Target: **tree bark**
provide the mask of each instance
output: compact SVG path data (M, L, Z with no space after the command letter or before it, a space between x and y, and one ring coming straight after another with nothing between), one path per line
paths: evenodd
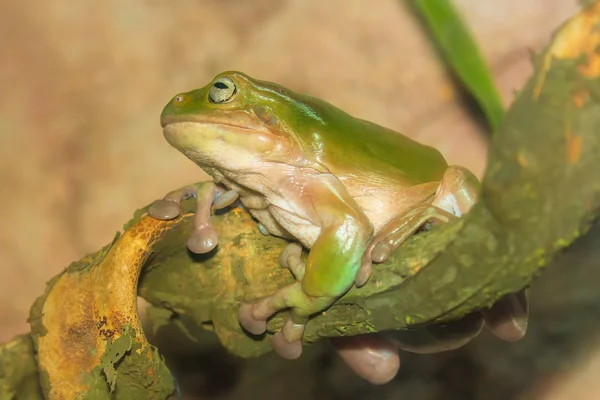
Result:
M546 52L533 58L535 72L512 106L494 138L479 202L465 218L411 238L386 263L375 266L370 281L361 289L353 288L329 309L309 320L304 338L305 345L322 338L394 330L406 330L451 321L494 303L502 296L526 288L555 255L585 233L600 213L600 102L599 91L600 1L593 1L558 30ZM112 389L119 398L164 398L174 385L164 363L142 333L135 305L136 291L154 305L154 326L175 322L193 336L197 328L214 330L227 350L245 358L270 352L269 334L256 339L243 332L237 321L238 304L265 296L294 280L288 271L278 266L277 257L287 242L279 238L262 236L248 214L238 208L215 216L213 221L220 235L219 250L203 257L190 254L185 245L192 224L192 203L187 201L181 218L167 222L152 220L142 208L125 228L124 234L107 247L75 263L49 283L46 293L36 303L31 311L32 343L22 337L0 347L0 397L32 377L31 362L37 356L42 393L55 399L63 393L104 399ZM282 328L284 311L269 320L268 332ZM23 373L11 373L5 366L19 354ZM88 378L77 381L78 372L85 371Z

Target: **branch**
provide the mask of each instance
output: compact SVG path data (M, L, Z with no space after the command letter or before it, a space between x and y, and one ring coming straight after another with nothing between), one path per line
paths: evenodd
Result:
M464 219L413 237L385 263L375 267L372 278L364 288L353 289L329 309L309 321L304 339L306 344L327 337L412 328L454 320L498 300L501 296L525 288L556 254L583 234L600 213L600 100L599 91L600 57L596 51L600 44L600 1L596 1L562 27L545 53L535 58L535 74L515 101L494 139L480 201ZM214 223L221 236L218 252L200 257L190 254L184 246L191 229L191 202L185 202L183 216L173 221L156 221L140 210L119 238L100 251L75 263L49 283L46 293L33 305L30 318L34 349L38 362L41 386L45 396L71 398L91 394L105 399L112 390L115 398L165 398L173 389L173 382L161 358L146 339L137 316L136 291L162 310L163 322L174 321L191 333L198 327L214 330L223 344L233 353L249 358L270 351L270 340L246 336L237 322L238 303L262 297L293 281L289 271L279 267L277 259L286 242L279 238L262 236L249 215L238 209L215 216ZM268 328L271 333L282 326L283 312L270 319ZM22 346L25 360L32 360L27 346ZM138 289L138 277L143 266L145 270ZM8 360L5 344L0 357Z

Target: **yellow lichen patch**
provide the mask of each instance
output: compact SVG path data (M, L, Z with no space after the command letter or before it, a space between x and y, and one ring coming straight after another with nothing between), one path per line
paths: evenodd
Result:
M586 77L595 77L600 75L600 55L597 50L600 43L600 1L595 1L580 13L568 21L557 33L552 45L545 53L542 64L542 69L536 82L533 92L534 99L538 99L544 84L545 76L551 65L554 59L570 59L574 60L584 56L585 60L580 66L579 70L582 75Z
M152 351L143 333L137 311L137 286L139 274L153 246L176 221L161 221L145 216L128 230L113 244L104 257L84 267L67 269L49 289L39 311L46 334L41 333L37 336L39 369L48 374L49 392L45 395L50 399L73 399L83 397L90 388L88 379L92 370L101 365L107 349L126 333L139 345L138 354L145 350L150 358ZM124 356L122 351L117 357ZM149 376L157 375L153 371Z
M228 211L231 212L238 216L244 213L244 210L240 207L235 207Z
M417 273L421 270L422 266L422 264L421 263L417 261L414 261L410 263L410 265L411 271L413 275Z

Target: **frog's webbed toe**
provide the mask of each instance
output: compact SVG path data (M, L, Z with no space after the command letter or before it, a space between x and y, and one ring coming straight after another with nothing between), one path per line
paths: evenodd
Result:
M295 242L287 245L280 255L279 261L281 266L290 270L294 276L297 282L282 288L272 295L262 299L253 304L244 304L240 307L238 316L240 324L245 330L255 335L263 334L266 330L266 320L277 311L287 308L291 308L291 315L284 325L281 331L276 333L272 338L273 349L284 359L295 359L301 356L302 350L301 340L304 332L304 328L310 314L303 310L303 306L312 302L303 292L301 284L305 271L305 264L301 259L302 245Z
M458 349L468 343L480 333L484 326L484 320L482 316L479 312L474 312L463 317L459 320L449 322L444 324L427 326L418 329L406 331L398 331L388 333L389 338L395 342L399 349L419 354L429 354Z
M286 308L293 307L299 297L304 296L300 282L296 282L278 290L273 294L259 300L252 304L242 304L239 309L238 314L238 318L241 326L247 331L255 335L263 334L266 330L266 320L278 311ZM287 337L288 341L293 341L291 337Z
M297 280L302 280L304 276L305 270L305 264L301 259L302 249L302 245L298 243L294 242L287 245L282 252L279 258L279 262L282 267L289 269Z
M180 215L180 205L176 202L163 199L159 199L152 203L148 209L148 214L152 217L161 220L170 220L176 218Z
M258 226L258 228L261 234L265 236L269 236L270 234L266 227L261 223L259 221Z
M180 210L181 202L186 199L193 197L196 197L197 185L191 185L169 192L163 199L155 201L148 209L148 213L151 217L162 220L168 220L173 219L179 216L181 211Z
M187 242L189 250L197 254L201 254L209 252L217 246L218 242L218 235L211 222L211 208L214 204L215 209L221 209L232 205L240 195L236 191L230 190L228 191L211 181L187 186L169 193L161 200L156 201L148 208L148 214L153 217L159 219L172 219L178 217L181 212L180 207L183 200L194 197L196 198L196 207L194 221L194 229Z
M376 263L381 263L386 261L391 255L394 252L395 248L386 241L383 241L376 244L373 248L371 254L371 260Z
M206 225L199 229L195 229L189 237L187 242L187 246L189 250L196 254L201 254L208 253L216 247L218 243L218 235L215 229L210 225Z
M493 334L503 340L511 342L519 340L525 336L528 325L528 312L529 304L526 290L522 290L515 294L510 294L503 297L490 308L482 311L484 317L488 328Z
M355 278L355 285L358 287L362 287L367 282L370 277L372 270L372 262L369 250L367 250L363 256L360 266Z
M238 311L238 317L240 325L248 332L254 335L260 335L266 332L266 319L257 319L254 315L254 304L242 304Z
M400 246L406 239L412 235L422 226L426 223L431 220L438 222L447 222L451 219L456 217L444 210L431 205L426 204L415 207L406 213L393 219L374 236L369 245L362 258L361 266L356 276L355 283L358 288L366 283L370 276L372 267L371 262L379 263L385 262Z
M227 207L232 205L239 197L239 193L234 190L229 190L221 194L216 197L213 202L214 207L219 210Z
M277 332L272 339L272 345L274 349L278 354L280 356L285 359L292 360L299 358L302 353L302 347L301 340L304 329L304 324L294 324L292 320L288 318L281 332ZM290 342L285 336L294 338L294 340Z

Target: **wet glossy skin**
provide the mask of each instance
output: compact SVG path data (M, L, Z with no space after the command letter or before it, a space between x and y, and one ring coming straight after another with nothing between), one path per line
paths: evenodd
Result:
M445 222L466 213L476 200L478 181L468 170L460 167L449 167L436 149L418 143L396 132L354 117L323 101L296 93L272 83L256 80L238 72L224 72L203 88L175 96L162 112L161 121L168 142L205 170L217 184L198 189L199 205L205 205L197 215L197 252L208 251L216 245L216 235L210 230L209 211L212 198L235 198L236 193L243 204L270 234L296 240L311 251L305 266L299 259L301 248L293 245L288 247L281 258L282 265L290 269L299 281L254 304L241 306L239 315L242 326L254 335L265 332L267 318L280 309L289 308L292 315L281 332L274 336L274 347L284 357L297 358L301 351L300 342L306 322L311 315L324 310L356 283L359 287L368 280L372 261L382 262L407 238L426 222ZM170 213L156 207L156 213L170 218Z

